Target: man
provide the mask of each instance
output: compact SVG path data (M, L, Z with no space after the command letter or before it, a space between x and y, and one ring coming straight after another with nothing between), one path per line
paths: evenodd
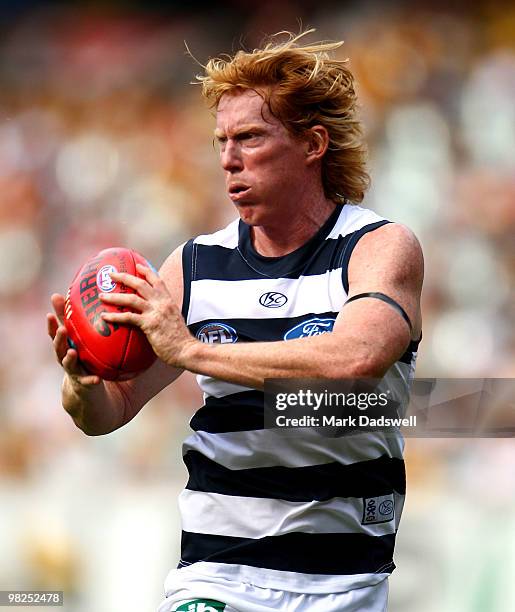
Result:
M68 347L63 317L63 296L51 296L56 315L47 318L58 360L64 368L63 406L85 434L106 434L130 421L153 396L187 370L197 373L207 401L190 422L194 433L184 444L184 459L191 477L180 499L183 528L181 563L166 580L166 599L158 610L219 610L249 612L268 610L345 611L386 609L388 576L394 568L392 553L404 496L404 472L401 437L386 437L379 432L330 439L308 429L303 436L263 428L263 386L266 378L311 377L332 380L357 377L381 378L387 386L394 375L409 385L421 333L420 296L424 266L419 244L410 231L358 206L368 183L352 75L344 63L327 56L342 43L299 45L300 36L225 60L210 60L202 80L204 94L216 109L216 134L228 194L240 216L224 230L192 239L169 256L158 274L140 266L144 279L113 273L113 280L135 288L137 295L103 294L104 302L132 308L132 312L104 314L105 321L138 325L145 333L159 358L151 368L133 380L117 383L103 381L81 370L76 351ZM383 503L383 515L365 521L365 507Z

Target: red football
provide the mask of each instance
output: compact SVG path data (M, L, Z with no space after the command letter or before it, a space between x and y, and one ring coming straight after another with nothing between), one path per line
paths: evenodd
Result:
M66 295L65 308L65 323L71 346L77 350L81 363L90 373L95 374L106 380L126 380L148 368L154 361L156 356L143 332L135 326L109 323L101 318L101 313L110 311L119 312L127 309L103 303L97 295L102 292L134 293L133 289L112 280L109 272L125 272L138 276L135 263L140 263L146 266L151 266L138 252L125 248L110 248L102 251L83 265L74 278Z

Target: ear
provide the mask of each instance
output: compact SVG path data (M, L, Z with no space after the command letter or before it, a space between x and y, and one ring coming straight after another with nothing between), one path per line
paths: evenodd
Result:
M328 148L329 144L329 135L327 129L321 125L317 125L310 127L306 134L306 157L308 162L311 163L321 160Z

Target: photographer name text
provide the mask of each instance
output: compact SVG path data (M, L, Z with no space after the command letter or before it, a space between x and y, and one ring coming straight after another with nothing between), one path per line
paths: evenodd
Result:
M326 416L318 417L307 415L295 418L282 415L276 417L275 422L277 427L377 427L416 427L417 423L417 419L416 414L406 418L390 418L382 416L374 418L363 415L356 417L351 416L347 417L339 418L335 416Z

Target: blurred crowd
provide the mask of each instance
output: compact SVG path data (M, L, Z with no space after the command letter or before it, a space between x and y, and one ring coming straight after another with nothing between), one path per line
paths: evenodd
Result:
M0 489L8 495L10 512L0 510L0 538L5 537L7 557L0 560L0 583L15 579L50 589L57 581L72 593L83 589L78 540L71 515L58 518L50 507L30 514L22 500L46 499L45 491L65 498L94 488L98 477L144 486L181 485L180 440L186 435L188 418L201 399L189 375L155 399L133 424L102 440L82 437L59 406L61 373L46 335L45 319L51 292L63 293L83 260L104 247L119 245L137 249L158 267L174 248L193 235L214 231L236 216L224 189L216 151L212 143L213 118L192 82L209 56L256 46L265 33L299 28L298 16L318 30L311 38L345 40L338 56L348 57L357 82L370 151L372 186L364 205L393 220L407 223L421 239L427 263L423 302L424 330L417 375L447 377L515 377L514 289L515 258L515 8L498 2L481 2L466 10L437 3L413 3L263 2L251 10L233 0L222 10L198 4L198 10L140 11L118 2L113 9L33 3L0 24L0 423ZM413 482L447 485L456 477L465 498L478 486L471 475L479 460L495 471L515 458L510 442L476 444L471 462L463 441L450 440L408 447ZM499 476L488 484L493 494L515 497L514 484ZM46 518L56 523L59 537L53 537ZM91 502L93 518L105 504ZM166 549L168 566L176 561ZM20 523L31 525L30 537Z

